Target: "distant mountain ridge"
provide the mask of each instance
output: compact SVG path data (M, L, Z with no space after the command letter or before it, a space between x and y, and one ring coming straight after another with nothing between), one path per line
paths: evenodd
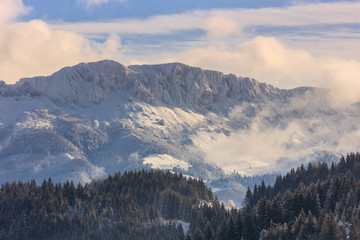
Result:
M274 97L285 98L313 88L304 88L300 91L290 90L281 90L271 85L259 82L253 79L237 77L233 74L225 75L221 72L205 70L179 63L173 63L157 65L134 65L127 67L112 60L104 60L99 62L87 63L81 63L75 66L64 68L50 76L44 77L24 78L13 85L0 84L0 94L5 97L26 95L35 96L47 96L56 103L69 104L74 104L86 107L101 102L105 96L118 90L129 90L142 100L150 104L158 101L175 106L186 107L190 106L209 107L215 102L231 98L240 101L248 101Z

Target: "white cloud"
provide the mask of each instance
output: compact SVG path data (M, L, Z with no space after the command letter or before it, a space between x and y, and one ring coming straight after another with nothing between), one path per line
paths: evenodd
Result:
M215 16L211 17L207 20L207 23L206 28L209 34L209 37L222 38L226 37L236 32L237 28L238 28L237 23L230 18L220 15L219 16Z
M360 10L360 2L338 2L334 3L322 3L292 6L284 8L236 9L228 9L198 10L180 14L164 15L153 16L145 19L116 19L107 22L59 23L53 25L57 28L64 29L89 34L108 32L125 33L143 33L147 34L160 33L167 33L174 30L185 29L197 29L199 28L210 31L223 31L226 33L231 33L240 32L245 26L293 26L323 24L335 24L360 23L360 18L358 17ZM215 29L217 28L225 28L223 29Z
M0 36L0 79L10 83L14 83L22 77L30 77L36 75L46 75L51 74L56 71L65 66L73 65L83 61L93 61L100 60L104 58L115 58L121 55L119 51L120 45L120 40L118 36L114 34L110 36L104 44L97 43L89 40L78 34L70 31L54 30L45 22L40 20L34 20L27 22L10 23L9 20L15 19L18 14L24 14L29 10L21 4L21 1L7 1L1 2L0 9L1 9ZM8 10L6 14L1 11L4 9Z
M168 61L172 61L177 60L192 65L199 66L204 68L220 70L229 73L233 73L239 76L249 76L261 81L269 83L282 88L294 88L300 86L310 86L330 88L335 91L336 100L349 101L353 102L359 100L360 92L360 62L353 60L345 60L341 58L333 57L316 57L306 51L292 48L285 46L282 42L275 38L271 37L257 37L252 40L238 45L235 49L229 49L222 47L212 46L190 50L173 58L169 58Z
M205 150L205 158L207 162L213 163L217 164L221 158L221 167L230 173L234 170L238 171L241 174L249 175L254 174L262 174L270 172L277 172L285 166L280 166L278 162L281 158L288 157L288 164L299 159L303 153L303 149L286 149L286 144L291 141L292 136L296 135L299 127L296 123L292 123L285 129L272 128L260 129L255 122L249 130L235 132L229 136L223 136L218 139L214 143L209 145ZM311 152L308 148L306 152Z
M207 13L199 12L195 12L191 14L182 13L182 14L165 15L153 16L146 19L120 19L107 22L83 22L69 23L63 22L55 23L51 26L55 29L67 30L84 34L102 34L112 32L119 34L150 34L169 33L172 31L205 28L207 18L202 15Z
M27 13L32 9L24 6L21 0L1 0L0 3L0 23L2 23L6 21L11 21L16 20L14 19L20 15L28 14Z
M102 4L107 3L110 1L122 2L126 2L128 0L78 0L78 3L85 4L87 8L91 7L92 6L98 6Z
M324 153L345 154L359 148L360 137L358 107L347 106L336 112L327 104L327 100L317 95L316 100L310 98L293 99L291 103L268 102L261 105L248 103L239 104L228 116L234 122L247 120L249 123L248 127L232 132L229 136L212 132L199 132L192 139L206 162L216 164L230 173L235 170L242 174L262 174L271 172L286 171L293 167L297 167L302 163L306 164L310 161L329 160ZM256 116L248 118L246 113L250 106ZM330 109L332 114L322 114ZM323 155L326 159L319 159Z

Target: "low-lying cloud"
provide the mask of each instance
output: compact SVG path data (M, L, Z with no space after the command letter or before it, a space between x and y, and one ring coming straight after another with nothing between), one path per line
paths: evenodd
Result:
M268 103L262 106L253 104L256 116L249 118L250 125L241 129L232 131L230 135L218 134L206 132L200 132L194 138L194 142L202 152L204 160L217 165L230 173L234 171L244 175L284 172L303 163L307 165L309 161L326 161L337 160L339 155L356 151L360 148L359 108L351 107L335 111L328 105L322 103L317 99L313 99L311 95L295 99L290 103ZM244 103L237 107L228 115L232 122L243 122L248 103Z

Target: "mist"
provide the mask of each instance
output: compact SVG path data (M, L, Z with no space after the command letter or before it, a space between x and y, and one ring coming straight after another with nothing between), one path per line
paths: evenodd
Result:
M269 173L284 173L301 164L306 165L310 162L325 161L329 162L338 160L338 157L350 152L356 152L360 147L360 108L355 106L340 109L336 109L324 98L312 98L313 94L309 97L295 98L290 103L269 102L262 105L244 103L233 109L229 116L229 120L234 124L243 122L243 126L227 135L223 133L216 134L205 132L197 133L194 141L199 148L205 161L217 165L222 168L228 173L236 172L243 175L253 175ZM254 115L247 113L250 106Z

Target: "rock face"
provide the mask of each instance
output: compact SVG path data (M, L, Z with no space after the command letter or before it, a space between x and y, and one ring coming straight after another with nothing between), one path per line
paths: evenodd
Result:
M352 106L347 109L334 109L323 104L327 90L305 87L289 90L282 90L250 78L244 78L176 63L157 65L125 66L113 61L106 60L92 63L84 63L62 69L48 77L24 78L12 86L0 81L0 182L35 179L39 182L49 177L56 181L72 180L86 182L117 171L156 167L176 171L211 181L226 177L226 172L238 172L244 174L256 174L270 172L287 171L288 167L312 160L311 156L326 156L327 160L339 153L358 150L342 147L340 132L331 132L334 127L343 127L347 133L358 132L359 107ZM273 147L279 154L273 153L258 157L257 153ZM218 148L231 153L237 148L241 151L233 154L217 154L213 152ZM232 143L242 143L228 150ZM279 132L280 139L273 138ZM250 151L258 144L258 150ZM267 143L268 139L276 143Z
M174 106L199 108L203 107L210 109L218 102L223 102L229 98L236 100L248 101L273 96L282 97L282 91L270 85L264 83L260 83L253 79L245 78L239 78L234 75L225 75L219 72L213 71L207 71L178 63L170 63L172 64L140 66L129 66L135 73L138 77L134 77L141 80L137 82L141 89L146 89L150 94L152 98L142 100L151 100L147 103L151 103L153 99L160 100L164 103Z
M158 65L131 66L127 67L113 61L107 60L93 63L82 63L72 67L67 67L48 77L24 78L14 85L0 84L0 94L5 97L29 95L30 96L43 96L47 97L57 104L73 104L85 107L100 103L107 95L119 90L131 90L138 98L147 103L152 104L156 101L173 106L202 108L200 107L210 108L217 102L223 102L229 98L240 101L244 101L259 100L268 97L286 97L289 92L278 89L270 85L248 78L239 78L234 75L225 75L220 72L204 70L178 63L174 63Z

